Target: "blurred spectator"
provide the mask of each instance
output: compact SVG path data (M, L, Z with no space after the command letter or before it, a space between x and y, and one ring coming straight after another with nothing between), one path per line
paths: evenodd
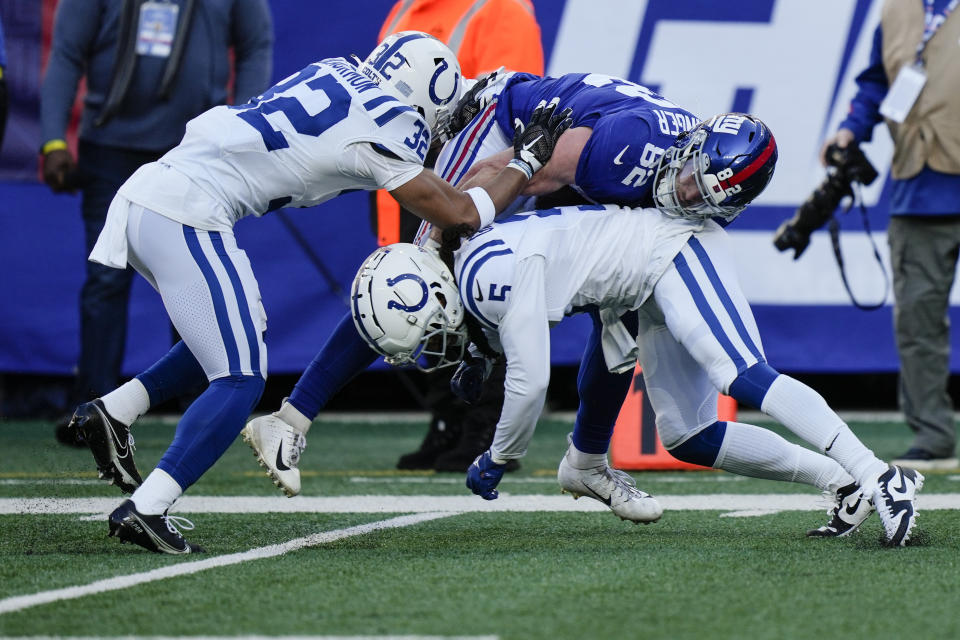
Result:
M109 205L120 185L141 165L155 160L181 141L187 121L211 107L227 102L228 83L232 73L235 102L242 103L269 87L272 65L272 20L267 0L61 0L56 9L52 48L41 91L42 178L54 192L81 192L87 256L101 231ZM132 269L113 269L87 260L85 281L80 296L80 353L72 405L102 395L118 386L124 351ZM80 124L78 152L75 160L65 140L70 113L81 77L86 79L86 92ZM57 426L58 440L70 441L65 420Z
M952 15L958 0L886 0L875 36L869 65L857 78L859 89L852 102L849 115L823 147L835 142L840 146L870 140L874 126L885 118L894 142L891 176L891 217L888 234L893 274L895 335L901 364L898 401L909 426L915 434L912 446L892 463L921 470L956 467L956 436L952 402L948 393L950 333L947 313L960 247L960 128L960 95L955 84L960 70L956 49L960 34L960 15Z
M398 0L390 11L379 33L379 41L398 31L415 30L425 31L444 41L457 56L465 78L476 78L501 67L543 75L544 59L540 30L530 0ZM450 392L449 381L452 371L444 369L428 374L428 388L425 401L432 415L429 429L419 449L399 458L398 468L463 472L490 444L502 406L503 365L498 365L482 399L469 407ZM383 245L401 241L411 242L421 220L407 211L403 211L386 191L376 193L377 230L378 242ZM426 166L433 167L434 156L429 157Z

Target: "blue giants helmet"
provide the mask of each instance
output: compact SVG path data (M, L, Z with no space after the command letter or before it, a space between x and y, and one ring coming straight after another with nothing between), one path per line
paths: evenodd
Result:
M665 214L692 219L705 219L717 217L731 221L755 198L762 192L772 177L778 156L776 141L768 127L756 117L741 113L724 113L702 122L692 130L679 135L674 145L667 149L661 157L654 183L654 201Z

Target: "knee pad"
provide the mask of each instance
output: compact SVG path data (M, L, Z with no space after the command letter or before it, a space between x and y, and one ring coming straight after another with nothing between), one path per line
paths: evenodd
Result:
M712 468L718 456L724 439L727 423L723 421L716 421L676 447L668 451L674 456L683 461Z
M764 362L759 362L737 376L729 386L729 395L739 402L747 404L757 409L761 408L763 400L772 383L781 374Z

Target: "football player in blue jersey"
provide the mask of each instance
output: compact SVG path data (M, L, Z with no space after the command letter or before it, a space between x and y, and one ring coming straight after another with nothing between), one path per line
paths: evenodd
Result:
M462 80L456 58L442 42L422 32L400 32L389 37L358 66L341 57L313 63L244 105L215 107L188 122L182 142L156 162L141 167L119 190L89 259L117 269L132 265L157 289L182 341L150 369L110 393L78 408L71 423L91 449L101 476L133 495L109 515L109 534L156 552L179 554L201 550L184 539L167 510L217 460L236 437L262 393L266 375L265 316L256 279L244 251L238 247L232 230L237 220L285 206L313 206L348 190L384 188L412 212L444 228L462 223L478 229L518 196L527 181L547 162L558 137L569 124L569 113L546 101L515 133L516 159L493 180L463 192L422 167L431 140L444 134L445 122L461 94ZM173 441L155 470L143 481L134 462L129 425L150 408L205 383L210 384L182 416Z
M550 326L591 306L600 311L604 331L597 345L588 345L585 367L614 372L605 381L612 387L579 381L580 405L620 407L636 360L642 365L646 392L656 413L658 432L666 448L679 459L744 475L813 485L836 497L829 524L809 533L823 538L849 535L877 508L889 545L904 546L916 521L915 496L924 483L922 474L880 461L814 390L768 365L756 324L736 277L725 231L715 220L731 221L770 181L778 155L775 140L762 122L744 114L721 114L701 123L666 151L654 178L656 209L641 210L605 205L554 208L509 216L460 242L455 229L445 230L439 257L414 245L392 245L374 252L358 273L352 292L354 321L365 340L393 364L415 364L430 344L470 342L482 356L506 359L505 401L492 446L475 460L467 472L467 487L487 500L494 500L507 461L524 455L543 406L550 375ZM587 424L581 414L557 475L563 490L604 501L619 517L640 522L656 521L663 512L655 500L608 466L605 453L586 453L577 444L576 428L596 438L610 433L614 422ZM717 392L763 410L819 451L811 451L754 425L717 419ZM431 300L424 287L411 286L410 280L421 279L444 294Z

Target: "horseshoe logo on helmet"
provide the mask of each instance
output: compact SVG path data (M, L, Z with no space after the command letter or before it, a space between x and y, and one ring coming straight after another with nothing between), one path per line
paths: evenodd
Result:
M435 90L436 84L441 74L449 68L449 64L446 60L441 58L437 67L429 83L429 97L434 104L441 106L450 102L457 93L460 82L460 76L456 72L454 75L454 83L453 88L449 96L442 98L438 96Z
M405 305L395 300L388 301L387 306L388 309L398 309L402 311L410 313L418 311L426 305L429 296L426 282L418 275L411 273L406 273L400 275L395 278L387 278L385 281L388 286L393 287L399 283L406 280L412 280L416 282L420 285L422 292L422 296L420 300L412 305Z

